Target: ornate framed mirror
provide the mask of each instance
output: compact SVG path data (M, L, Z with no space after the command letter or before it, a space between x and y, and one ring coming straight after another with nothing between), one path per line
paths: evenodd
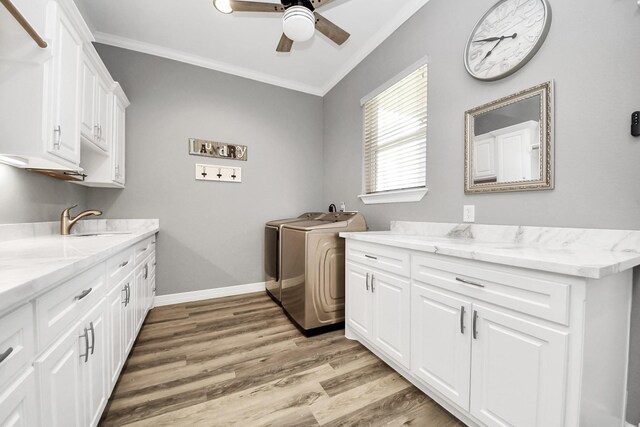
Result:
M553 83L550 81L470 110L465 113L465 177L464 182L466 194L504 192L553 189Z

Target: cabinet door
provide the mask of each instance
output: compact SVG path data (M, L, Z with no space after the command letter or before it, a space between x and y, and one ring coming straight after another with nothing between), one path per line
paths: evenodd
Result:
M521 130L498 136L495 140L498 147L499 169L499 181L519 181L532 179L531 168L531 151L529 134L527 130Z
M85 359L84 355L88 349L86 344L87 342L84 336L79 336L75 326L69 333L50 347L35 364L40 386L40 394L39 399L41 410L41 418L44 424L51 427L63 427L82 426L82 409L81 364Z
M0 426L5 427L29 427L37 425L38 413L36 403L36 389L33 368L29 367L21 377L12 384L2 390L0 394Z
M495 159L496 158L494 138L492 136L482 139L474 140L474 179L478 180L491 178L496 176Z
M408 369L410 368L410 284L409 280L398 276L383 273L378 270L371 270L370 286L373 300L373 342L390 357Z
M113 179L114 181L123 185L125 184L125 108L121 101L116 97L114 95L113 100L114 105L113 112L112 143L113 157Z
M471 368L471 302L455 294L415 281L412 286L411 328L412 334L412 371L416 376L465 410L469 410L469 400Z
M489 426L550 427L563 425L563 412L565 398L568 334L532 322L480 304L473 305L477 333L473 341L471 395L471 414Z
M81 118L80 123L82 136L93 143L96 135L96 113L95 109L96 105L95 99L96 93L96 76L92 66L87 58L83 56L81 63Z
M80 157L80 134L78 109L79 105L79 75L81 51L81 41L69 20L59 7L57 7L53 38L53 55L50 81L52 88L52 98L48 107L53 119L47 142L47 152L77 165Z
M126 301L126 286L128 282L126 278L123 283L111 290L107 298L108 302L109 342L110 340L109 349L108 367L109 377L109 391L115 386L124 363L125 349L125 341L124 332L125 322L124 315L125 317L124 305Z
M108 86L99 78L96 83L96 145L107 152L109 149L109 135L110 129L109 120L109 101L110 97Z
M135 301L133 305L135 313L134 317L135 321L134 322L135 326L134 330L136 335L141 326L144 316L145 294L146 283L145 274L145 264L143 263L136 268L135 273L135 292L136 296Z
M90 426L96 426L100 418L107 396L107 383L108 375L107 368L108 346L106 324L107 306L104 297L81 322L81 327L84 332L84 328L88 329L90 349L88 358L85 363L84 357L81 364L82 394L84 399L84 420L83 425Z
M123 332L125 355L125 359L132 346L135 339L136 333L135 303L136 299L135 290L135 277L132 271L130 279L127 280L124 308L123 325Z
M346 319L350 327L365 337L369 338L372 330L371 295L369 287L369 272L365 268L357 266L351 263L347 263L346 268Z

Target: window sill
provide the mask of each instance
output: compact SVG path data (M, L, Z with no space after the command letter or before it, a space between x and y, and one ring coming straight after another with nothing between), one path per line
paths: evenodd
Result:
M391 191L360 195L358 196L365 205L376 204L403 203L417 202L421 201L428 191L428 189L423 187L424 188Z

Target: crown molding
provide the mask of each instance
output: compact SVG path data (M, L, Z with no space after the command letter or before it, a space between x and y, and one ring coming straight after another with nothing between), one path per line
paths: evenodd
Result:
M249 79L317 96L323 96L321 88L302 84L289 80L226 63L168 48L115 35L101 32L94 32L95 42L138 52L173 60Z
M395 19L388 21L386 25L382 26L378 32L374 34L362 48L352 56L351 60L330 79L327 84L323 86L321 92L323 97L327 94L354 69L370 54L390 36L403 24L419 10L427 4L429 0L412 4L400 10Z

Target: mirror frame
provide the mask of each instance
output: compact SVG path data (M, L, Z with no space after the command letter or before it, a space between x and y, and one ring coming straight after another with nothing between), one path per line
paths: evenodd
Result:
M465 112L464 190L465 194L486 193L507 192L554 189L553 174L553 156L554 152L553 129L553 80L544 83L497 100ZM533 180L489 183L473 183L473 149L474 125L475 117L480 115L515 103L536 96L540 96L540 153L541 157L540 168L540 179Z

